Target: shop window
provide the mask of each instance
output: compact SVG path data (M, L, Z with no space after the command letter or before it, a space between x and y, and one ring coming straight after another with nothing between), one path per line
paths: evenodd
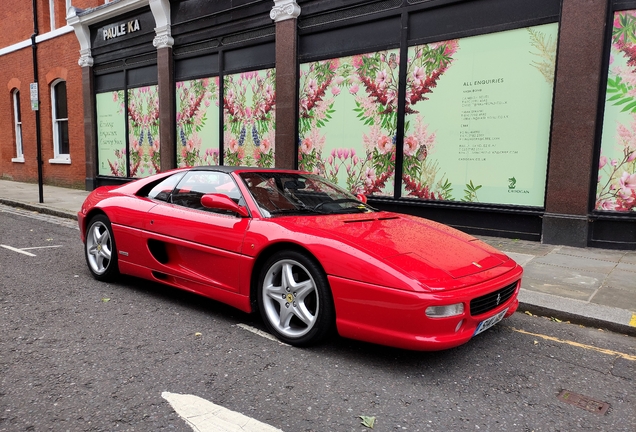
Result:
M636 212L636 87L636 72L633 67L636 32L636 10L615 11L613 19L609 61L607 76L604 116L597 177L595 210L609 212L632 213Z
M160 171L160 161L159 120L159 97L157 85L146 86L128 89L128 145L129 177L143 178L155 174Z
M558 23L540 25L407 47L404 128L398 127L398 97L401 50L393 49L309 62L300 64L299 88L298 161L300 169L321 174L355 194L395 196L396 198L515 205L542 207L544 200Z
M182 167L190 166L213 165L219 164L219 81L218 77L176 82L176 104L177 110L176 114L177 136L177 166Z
M224 76L224 153L223 165L234 166L242 165L269 168L275 166L275 76L274 69L265 69Z
M68 124L67 93L66 81L57 80L53 82L51 89L52 113L53 135L54 159L50 160L51 163L70 163L69 137Z
M16 145L16 157L12 159L12 162L24 162L23 148L22 141L22 124L21 120L20 97L20 93L17 89L12 92L12 94L14 117L15 145Z
M127 177L126 127L124 90L115 90L99 93L96 96L97 132L98 166L98 174L104 176Z

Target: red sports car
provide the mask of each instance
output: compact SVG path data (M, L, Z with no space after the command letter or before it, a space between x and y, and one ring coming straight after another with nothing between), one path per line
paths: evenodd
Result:
M516 311L522 270L511 258L465 233L422 218L376 210L361 196L356 197L316 175L289 170L219 167L195 167L166 172L120 186L103 186L90 193L77 216L88 266L96 280L109 280L122 273L175 286L228 304L246 312L259 311L268 330L282 341L301 347L324 339L334 328L344 337L413 350L439 350L461 345Z

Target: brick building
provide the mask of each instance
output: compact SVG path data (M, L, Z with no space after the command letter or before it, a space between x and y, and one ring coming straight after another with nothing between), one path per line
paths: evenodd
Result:
M273 166L304 169L320 173L354 192L367 194L373 205L432 218L471 232L542 241L546 243L635 249L636 241L636 121L636 59L636 1L630 0L297 0L252 1L156 0L116 0L103 4L71 0L67 20L73 35L55 13L64 2L39 2L37 48L44 181L53 183L84 184L87 188L126 181L178 166L209 164ZM16 12L16 34L6 33L0 58L7 90L3 111L15 112L15 90L20 90L21 118L3 116L4 130L23 130L24 163L20 160L16 138L2 142L1 173L6 178L35 181L35 120L27 93L34 76L30 38L33 23ZM54 124L64 121L51 109L58 83L67 83L69 160L57 142Z
M1 2L0 11L4 30L0 36L0 80L5 91L1 109L4 114L0 118L0 129L4 131L4 138L0 144L0 164L2 177L19 181L35 182L38 178L38 128L40 137L42 178L45 183L83 188L85 176L85 156L81 72L77 64L79 44L72 28L66 24L66 11L70 4L69 0L38 0L34 2ZM36 83L36 76L38 87L37 95L39 112L33 111L31 101L31 84ZM96 0L73 1L76 6L94 7L104 2ZM37 65L37 75L34 69Z

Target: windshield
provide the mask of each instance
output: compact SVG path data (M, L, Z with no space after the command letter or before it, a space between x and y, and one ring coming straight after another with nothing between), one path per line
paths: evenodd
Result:
M240 175L265 217L269 217L299 213L330 214L357 213L365 213L375 211L373 208L363 203L353 195L337 186L318 176L310 174L270 172L247 172Z

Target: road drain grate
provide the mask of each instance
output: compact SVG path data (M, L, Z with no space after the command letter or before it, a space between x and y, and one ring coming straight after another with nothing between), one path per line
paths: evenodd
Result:
M580 394L574 393L570 391L566 390L562 390L557 397L560 400L564 402L586 410L590 412L602 415L606 413L610 406L608 403L596 401L590 398Z

